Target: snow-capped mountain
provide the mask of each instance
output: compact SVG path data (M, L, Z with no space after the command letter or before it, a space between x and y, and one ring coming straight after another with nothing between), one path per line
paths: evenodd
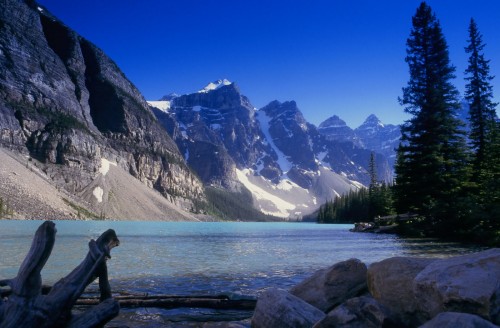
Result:
M223 80L219 80L210 83L202 89L197 92L200 93L207 93L213 90L219 89L220 88L224 86L230 85L233 83L225 79L221 79Z
M383 124L376 116L372 114L364 121L364 123L354 130L347 126L344 121L335 115L322 122L317 130L329 140L340 141L345 141L354 143L358 147L369 150L382 155L386 157L389 163L391 170L393 170L396 154L395 149L398 147L401 134L399 126L390 124Z
M341 142L325 138L316 127L305 120L296 103L292 101L282 103L275 101L258 110L253 107L249 99L242 95L237 85L227 80L219 80L194 93L170 98L168 106L162 103L150 102L157 117L176 142L186 161L206 185L217 186L234 192L246 188L252 193L255 207L268 214L292 218L312 212L326 199L330 199L368 182L367 170L370 152L347 141ZM389 171L387 161L381 156L377 156L379 171ZM382 172L381 177L387 177Z

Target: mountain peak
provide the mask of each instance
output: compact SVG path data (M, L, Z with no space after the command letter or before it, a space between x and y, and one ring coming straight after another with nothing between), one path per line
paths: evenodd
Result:
M210 83L202 89L197 92L200 93L207 93L213 90L215 90L221 88L221 87L233 84L233 83L226 79L222 79L221 81L220 79L216 81Z
M322 128L339 127L343 127L347 126L345 121L344 121L338 116L336 115L334 115L332 116L321 123L320 123L319 127L320 129Z
M376 115L372 114L370 115L369 115L362 125L363 126L377 126L384 127L384 125Z

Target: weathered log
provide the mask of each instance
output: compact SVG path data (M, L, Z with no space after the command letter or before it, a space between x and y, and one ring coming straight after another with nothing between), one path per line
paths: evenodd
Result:
M119 241L113 229L106 231L96 240L89 241L89 251L82 263L78 266L67 276L58 281L48 292L42 293L42 283L40 273L51 253L55 240L56 229L54 223L46 220L36 231L31 247L20 268L17 276L12 279L0 280L0 286L10 286L10 292L1 292L7 295L5 300L0 301L0 328L49 327L94 327L101 326L118 314L119 308L118 302L111 298L111 289L108 281L106 260L110 258L110 252L112 248L119 245ZM101 303L78 316L73 315L71 311L77 300L89 284L99 277L100 299Z
M179 295L142 293L138 294L132 294L128 292L114 293L113 298L118 301L120 308L149 307L167 308L190 307L222 309L247 310L254 310L256 303L256 299L251 298L241 299L233 299L229 296L224 294L218 295ZM92 306L100 303L100 297L90 296L94 293L86 291L86 296L80 296L74 305L77 306ZM50 290L52 286L42 286L42 294L47 294ZM11 290L2 292L3 297L10 296Z
M256 300L250 299L242 299L234 300L224 295L216 296L185 296L163 295L149 295L145 296L114 296L122 308L127 308L150 307L169 309L182 307L199 308L225 309L240 310L253 310L256 304ZM95 297L91 297L87 298L80 298L74 305L87 306L98 304L99 299Z

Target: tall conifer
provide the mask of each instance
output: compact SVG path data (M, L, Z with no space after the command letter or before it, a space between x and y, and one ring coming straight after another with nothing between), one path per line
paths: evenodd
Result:
M369 217L370 219L374 218L376 214L379 198L379 194L378 182L377 178L375 156L374 152L371 152L370 156L369 165L370 184L369 187Z
M454 203L460 193L466 161L464 136L461 123L456 117L456 112L459 107L458 92L451 81L454 77L455 67L450 64L447 44L438 21L427 4L422 2L412 20L413 25L410 36L407 41L407 55L405 59L409 66L410 77L407 86L403 88L403 95L400 102L406 112L413 116L402 125L402 143L398 149L398 160L396 164L396 185L396 194L399 210L414 212L435 222L456 216L453 210L457 208Z
M493 97L492 88L490 81L494 78L490 75L489 62L491 61L485 59L483 50L485 46L482 40L482 36L478 29L475 20L471 19L469 27L469 33L468 46L464 49L469 55L468 66L465 72L467 84L466 85L465 97L469 105L469 109L470 133L469 137L474 155L474 177L477 183L482 166L485 161L485 152L487 144L490 142L491 129L494 127L496 115L495 108L496 104L492 101Z

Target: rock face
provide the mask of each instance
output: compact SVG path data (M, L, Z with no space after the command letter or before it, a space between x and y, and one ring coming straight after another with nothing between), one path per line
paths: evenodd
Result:
M168 197L176 197L177 201L185 205L188 198L203 198L203 186L187 167L174 142L158 122L140 93L124 75L110 58L90 42L77 34L33 1L14 0L0 0L0 145L27 154L39 163L45 173L60 187L75 195L93 181L104 157L110 158L140 181Z
M198 174L205 184L221 186L231 190L238 189L233 167L244 168L258 160L261 154L272 154L270 147L264 143L264 138L257 123L254 118L255 110L246 97L242 95L236 84L225 81L218 81L211 84L199 92L180 96L171 99L168 113L157 109L154 111L158 117L171 117L172 124L165 126L176 141L187 162ZM273 160L264 158L269 164ZM273 171L272 164L268 171ZM166 122L166 118L163 118L161 122ZM214 163L214 165L207 165L207 163Z
M367 268L365 264L356 259L351 259L346 261L337 263L329 268L320 270L307 279L292 288L290 292L294 295L325 312L327 312L336 306L351 298L359 295L366 290L366 278Z
M283 290L272 288L265 292L259 297L254 314L252 318L251 324L253 328L266 328L270 327L277 328L304 328L311 327L317 322L326 316L323 312L309 304Z
M414 290L419 308L423 316L429 319L442 312L464 312L478 315L496 324L500 324L500 249L493 249L479 253L434 262L425 267L414 279Z
M412 326L419 323L416 296L413 287L415 277L428 265L435 260L430 259L401 257L394 257L373 264L368 268L367 277L368 290L373 297L380 303L388 308L394 315L398 321L408 326Z

